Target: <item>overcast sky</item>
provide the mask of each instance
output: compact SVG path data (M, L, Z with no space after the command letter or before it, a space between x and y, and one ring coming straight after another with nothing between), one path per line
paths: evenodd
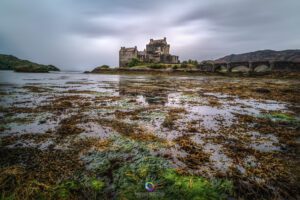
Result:
M213 59L234 53L240 53L264 49L270 49L279 50L300 48L300 0L105 0L0 0L0 53L11 54L23 59L28 59L35 62L46 64L54 64L64 70L89 70L98 65L107 64L115 67L118 63L118 52L121 46L138 46L139 50L143 50L150 38L156 39L166 37L171 46L171 53L179 56L181 61L189 58L198 60Z

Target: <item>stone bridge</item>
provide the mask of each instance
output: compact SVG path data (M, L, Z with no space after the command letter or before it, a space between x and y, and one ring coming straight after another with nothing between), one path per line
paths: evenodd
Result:
M227 72L231 72L236 68L241 68L241 67L245 68L250 72L254 72L258 67L262 67L268 71L300 71L300 62L282 61L254 61L252 62L236 62L222 63L220 62L199 64L198 67L201 71L205 71L216 72L222 70L226 71Z

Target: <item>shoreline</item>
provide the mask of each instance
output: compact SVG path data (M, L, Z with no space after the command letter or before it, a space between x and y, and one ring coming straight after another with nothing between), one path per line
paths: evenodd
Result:
M166 75L181 75L208 76L217 76L238 77L249 77L280 78L300 78L300 72L292 72L280 71L252 72L212 72L195 69L173 70L175 69L169 70L171 69L140 69L114 68L112 69L99 69L91 71L86 71L83 73L88 74L133 74L131 75L138 74L144 74L159 75L157 74Z

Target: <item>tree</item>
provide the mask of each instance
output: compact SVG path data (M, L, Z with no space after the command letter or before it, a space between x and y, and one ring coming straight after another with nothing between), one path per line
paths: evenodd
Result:
M102 69L107 69L111 68L107 65L103 65L99 67Z
M141 63L137 58L132 58L130 62L129 62L127 66L129 67L133 67L136 66Z

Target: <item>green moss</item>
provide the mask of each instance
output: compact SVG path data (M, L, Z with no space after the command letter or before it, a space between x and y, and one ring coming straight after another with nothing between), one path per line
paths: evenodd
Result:
M273 113L269 114L264 114L259 116L259 117L266 118L271 119L269 120L275 121L291 123L298 123L299 121L299 119L292 115L283 113Z
M0 106L0 112L4 112L2 113L7 112L8 112L8 108L1 105Z
M271 115L274 119L275 119L281 120L292 121L296 119L292 116L286 114L280 113L275 113Z
M6 128L7 126L7 124L12 123L21 124L25 124L32 123L34 120L34 116L30 115L29 115L25 117L17 117L13 116L5 115L3 119L2 118L2 122Z
M114 183L116 184L116 189L118 197L124 197L128 199L140 199L139 194L148 193L144 186L146 182L150 181L156 184L162 184L163 182L162 178L162 174L165 169L170 167L168 162L160 158L155 157L151 156L142 156L137 158L134 162L128 163L122 167L114 173L114 180L118 180Z
M154 69L163 69L167 66L166 65L157 63L153 64L148 65L149 68Z
M151 112L141 113L141 116L142 114L144 118L153 120L155 119L159 119L157 118L161 119L165 118L166 114L164 112L160 111L153 111L155 112Z
M165 191L168 197L173 196L174 198L176 197L179 199L226 199L230 193L231 194L233 190L233 186L231 182L227 180L217 180L209 181L201 177L195 176L190 176L180 175L172 169L168 169L163 176L166 182L167 187L166 187Z
M233 192L233 186L231 182L227 180L216 180L210 181L201 177L195 176L187 176L176 173L174 169L169 168L167 163L159 158L147 157L147 158L139 160L140 162L124 166L118 172L114 177L117 181L117 189L118 197L122 197L128 199L139 199L139 194L146 194L149 192L144 188L145 182L152 182L157 187L153 194L149 196L152 199L217 199L226 199Z
M81 187L80 183L77 182L73 180L69 180L69 181L64 182L60 184L52 189L54 192L54 196L56 196L61 199L66 199L70 198L72 192L80 189Z
M103 181L101 180L96 179L92 179L90 182L90 185L93 190L97 191L102 190L105 185Z
M10 129L10 127L8 125L4 124L0 124L0 132ZM1 147L1 142L0 145ZM1 141L1 140L0 139L0 141Z
M0 200L14 200L15 199L14 195L6 197L0 196Z
M132 67L142 64L142 62L135 58L130 59L132 60L127 64L127 67Z
M188 176L177 174L169 162L163 158L154 156L151 153L147 148L146 142L139 142L128 139L124 137L114 137L112 147L106 151L92 152L83 159L86 163L89 163L87 167L105 180L110 179L110 185L116 195L117 199L140 199L145 197L149 199L224 199L229 196L232 190L232 183L226 180L216 180L210 181L198 176ZM145 182L151 182L155 184L156 188L155 192L149 193L145 188ZM103 188L102 184L99 185Z

